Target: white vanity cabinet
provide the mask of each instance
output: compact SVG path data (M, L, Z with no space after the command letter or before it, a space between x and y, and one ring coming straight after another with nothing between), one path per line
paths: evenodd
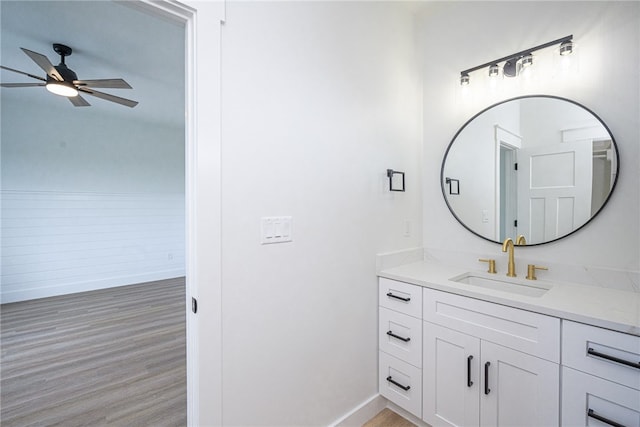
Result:
M401 282L380 278L379 288L379 391L381 395L419 418L422 416L422 287Z
M483 300L380 277L379 338L379 389L381 395L433 426L480 426L585 427L640 427L640 336L610 330Z
M560 319L425 288L423 292L423 345L423 420L433 426L486 426L507 425L530 426L557 426L559 422L559 377Z
M562 369L562 426L613 426L640 427L640 337L573 322L563 320Z

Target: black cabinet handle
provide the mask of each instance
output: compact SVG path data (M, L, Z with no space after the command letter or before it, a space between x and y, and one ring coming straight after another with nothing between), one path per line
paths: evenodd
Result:
M470 387L473 385L473 381L471 379L471 362L473 358L472 354L471 356L470 354L467 359L467 386Z
M485 379L484 394L487 395L490 393L489 382L489 370L490 362L486 362L485 365L484 369L485 373Z
M404 390L407 391L412 387L409 386L405 386L397 382L392 379L392 376L388 376L386 379L387 381Z
M588 348L587 353L593 356L601 358L618 363L638 369L640 369L640 362L634 362L619 358L595 351L593 348Z
M397 299L406 302L408 302L412 299L410 298L406 298L395 295L392 293L390 292L386 294L388 297Z
M397 335L392 332L393 331L388 331L387 334L388 335L392 337L405 342L408 342L412 339L409 337L405 338Z
M600 421L611 426L616 427L627 427L622 424L616 422L600 415L596 414L593 409L588 409L588 417L590 417Z

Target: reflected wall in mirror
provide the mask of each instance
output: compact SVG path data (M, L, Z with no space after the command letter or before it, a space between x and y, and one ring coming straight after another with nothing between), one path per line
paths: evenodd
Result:
M602 120L586 108L572 101L554 96L539 95L515 98L493 105L474 116L456 133L445 154L441 171L441 186L446 203L457 220L468 230L485 239L499 243L509 236L515 241L517 235L524 235L528 245L536 245L556 240L575 232L591 220L605 205L616 185L619 163L618 154L614 138ZM451 191L451 182L457 182L456 191Z

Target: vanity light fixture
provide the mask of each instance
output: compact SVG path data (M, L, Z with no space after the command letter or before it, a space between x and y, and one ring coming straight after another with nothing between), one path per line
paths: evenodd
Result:
M560 44L559 53L561 56L565 56L570 55L573 51L573 46L574 48L573 42L569 40L570 41L565 41Z
M493 64L489 66L489 72L488 74L490 78L498 77L499 73L499 67L497 64Z
M488 67L490 77L496 77L499 72L499 63L503 63L503 75L510 77L517 77L523 69L530 67L533 63L533 52L556 45L560 44L559 54L563 56L570 55L573 51L573 34L565 37L542 44L486 63L460 72L460 84L464 86L470 84L470 73Z

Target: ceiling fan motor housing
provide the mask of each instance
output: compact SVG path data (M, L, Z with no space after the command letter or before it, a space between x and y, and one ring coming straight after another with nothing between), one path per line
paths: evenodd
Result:
M76 73L72 70L67 67L64 63L60 64L54 67L63 78L64 82L73 82L74 80L78 80ZM47 81L56 81L56 80L49 76L47 76Z

